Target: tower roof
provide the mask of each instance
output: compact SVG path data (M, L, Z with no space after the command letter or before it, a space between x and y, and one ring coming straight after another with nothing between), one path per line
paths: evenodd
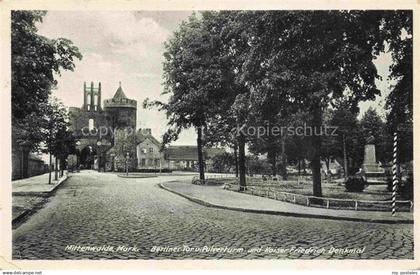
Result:
M110 108L117 108L121 107L128 108L137 108L137 101L132 99L127 98L123 91L121 86L121 82L120 81L119 86L119 87L113 97L113 98L104 100L104 107L105 109Z
M119 82L119 87L113 97L115 99L120 99L127 98L123 91L121 86L121 82Z

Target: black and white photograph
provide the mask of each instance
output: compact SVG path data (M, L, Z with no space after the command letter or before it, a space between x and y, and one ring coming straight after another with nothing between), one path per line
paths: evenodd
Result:
M413 9L187 9L183 10L53 9L10 9L10 90L2 91L10 106L10 149L4 158L11 161L10 170L3 178L3 184L10 183L10 204L11 260L375 260L415 260L414 246L413 91Z

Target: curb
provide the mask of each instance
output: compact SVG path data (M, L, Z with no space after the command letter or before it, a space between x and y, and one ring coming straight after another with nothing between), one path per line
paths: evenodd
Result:
M129 179L133 178L131 179L146 178L154 178L158 177L157 175L143 176L131 176L121 175L117 174L117 176L123 178Z
M59 181L53 189L47 192L16 192L12 193L12 195L25 196L31 195L36 196L43 197L47 198L53 195L58 189L69 177L68 175L64 175ZM30 216L34 213L46 202L45 199L44 200L36 204L31 208L26 210L12 220L12 226L16 226L18 224L23 220Z
M271 210L262 210L245 208L224 206L223 205L213 204L202 200L173 190L169 188L161 183L159 183L158 186L163 189L169 192L173 193L189 200L198 204L208 207L249 213L253 213L273 215L294 217L323 219L338 220L350 221L361 222L380 223L385 224L412 224L415 222L412 220L394 220L372 219L354 218L350 217L334 216L325 215L309 214L292 212L288 212Z

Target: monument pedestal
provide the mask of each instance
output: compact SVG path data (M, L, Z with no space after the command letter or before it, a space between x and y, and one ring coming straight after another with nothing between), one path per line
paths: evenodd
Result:
M376 162L376 154L375 145L373 144L366 144L365 146L364 155L364 159L363 163L362 168L368 180L368 182L383 182L380 178L384 176L384 169L380 167L379 163Z

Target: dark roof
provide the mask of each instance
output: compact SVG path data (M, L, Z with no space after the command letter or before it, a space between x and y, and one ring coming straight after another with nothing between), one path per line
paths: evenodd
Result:
M216 155L220 155L226 152L225 151L223 148L205 148L204 150L207 157L208 158L212 158L216 156Z
M43 162L44 162L40 157L32 153L29 154L29 159L38 161Z
M165 151L165 158L168 160L172 160L197 161L198 157L197 146L169 146ZM220 148L204 148L204 158L210 159L214 157L216 155L221 154L225 152L224 149Z

